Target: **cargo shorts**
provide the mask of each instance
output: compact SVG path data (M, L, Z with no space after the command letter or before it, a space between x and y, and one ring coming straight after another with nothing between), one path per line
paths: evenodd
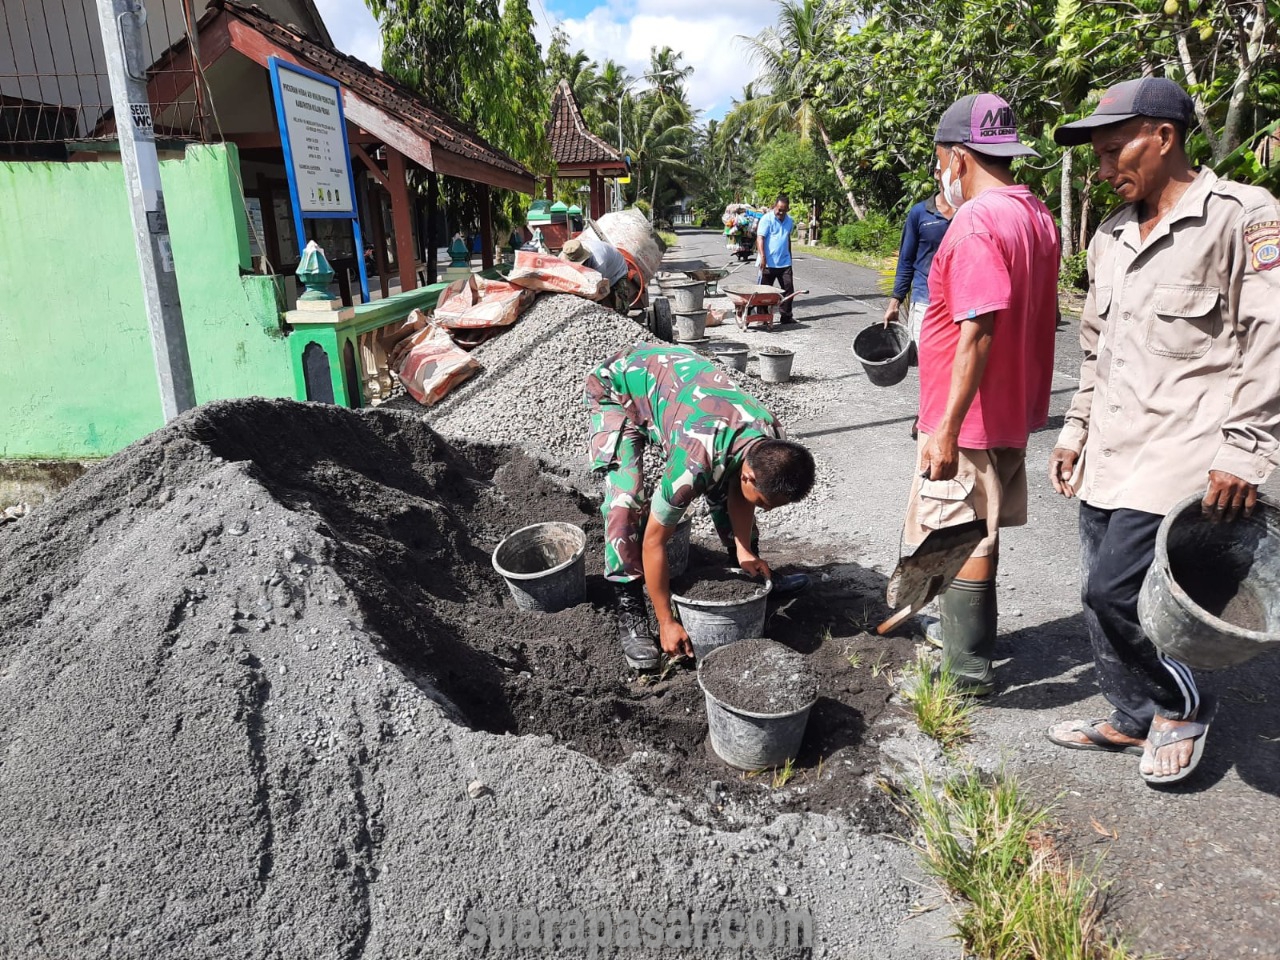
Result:
M1027 521L1028 491L1025 462L1027 452L1021 448L975 449L960 448L957 475L952 480L938 481L922 479L915 469L904 526L903 543L905 548L915 548L934 530L978 519L987 519L988 532L973 553L973 557L993 556L998 547L998 528L1024 525ZM918 437L917 462L929 437L921 432Z

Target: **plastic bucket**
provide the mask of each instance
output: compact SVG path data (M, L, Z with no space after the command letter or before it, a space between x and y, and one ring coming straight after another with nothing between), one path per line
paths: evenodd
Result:
M504 579L518 607L524 611L555 612L582 602L586 593L585 564L586 535L580 527L564 522L545 522L519 529L504 539L492 553L492 566Z
M712 601L694 600L673 594L672 599L681 623L690 637L696 658L700 660L716 648L748 638L758 637L763 633L768 595L772 588L772 581L766 581L755 595L743 601Z
M1202 494L1198 493L1180 502L1163 520L1158 531L1154 559L1139 594L1138 614L1145 633L1161 651L1198 669L1216 669L1239 664L1280 645L1280 503L1260 495L1253 516L1230 522L1211 523L1201 515Z
M902 323L892 322L887 325L877 322L861 331L854 340L853 353L859 361L871 383L878 386L891 386L903 381L909 368L911 342L909 332Z
M703 306L706 287L705 281L666 279L662 284L665 294L672 302L673 312L678 313L689 313L700 310Z
M716 358L735 371L745 372L749 356L749 350L745 347L734 347L732 348L718 348L713 352Z
M685 342L703 339L705 330L707 316L705 310L698 309L690 312L673 311L673 332L676 340Z
M775 347L771 348L763 348L757 352L757 360L759 367L759 375L764 382L773 383L784 383L789 381L795 354L792 350Z
M780 766L799 753L809 717L817 696L795 709L777 713L767 713L745 710L723 701L708 690L705 680L716 668L717 651L698 662L698 678L705 700L711 746L715 753L726 763L735 768L751 771ZM762 650L778 648L791 656L799 655L769 640L751 639L749 643L761 645Z

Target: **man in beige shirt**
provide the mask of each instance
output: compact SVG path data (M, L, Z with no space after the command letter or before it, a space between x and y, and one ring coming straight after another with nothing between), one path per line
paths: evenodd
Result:
M1280 379L1274 367L1280 352L1280 203L1262 188L1231 183L1190 165L1183 144L1193 114L1190 97L1173 81L1152 77L1121 83L1106 91L1092 116L1058 128L1054 140L1066 146L1091 142L1100 164L1099 174L1127 203L1099 226L1088 252L1090 286L1080 326L1083 355L1079 387L1049 464L1050 481L1060 494L1080 497L1082 599L1100 686L1115 710L1107 720L1054 725L1047 733L1053 742L1071 748L1142 754L1140 773L1148 783L1170 783L1187 777L1199 761L1209 719L1188 666L1160 652L1144 634L1136 612L1139 591L1153 557L1161 519L1182 499L1202 492L1205 515L1228 523L1252 512L1259 486L1273 470L1280 433Z

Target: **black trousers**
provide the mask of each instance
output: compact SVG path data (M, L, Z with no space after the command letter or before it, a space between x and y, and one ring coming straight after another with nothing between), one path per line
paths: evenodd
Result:
M794 294L794 286L792 266L782 268L765 268L761 274L761 284L771 286L777 281L786 296ZM787 299L781 305L779 312L781 322L792 322L793 299Z
M1134 510L1102 510L1081 502L1079 523L1081 546L1081 581L1084 618L1092 645L1099 686L1115 710L1109 720L1116 730L1130 737L1145 738L1155 715L1185 720L1199 707L1199 697L1192 671L1184 664L1160 652L1142 631L1137 612L1138 598L1145 575L1154 558L1156 536L1163 516Z

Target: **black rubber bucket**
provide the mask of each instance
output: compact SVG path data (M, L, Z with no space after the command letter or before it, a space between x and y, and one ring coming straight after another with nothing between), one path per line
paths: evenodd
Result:
M910 360L910 337L908 329L897 321L886 325L877 321L859 333L853 342L853 353L862 365L870 382L878 386L892 386L902 381L908 372Z

